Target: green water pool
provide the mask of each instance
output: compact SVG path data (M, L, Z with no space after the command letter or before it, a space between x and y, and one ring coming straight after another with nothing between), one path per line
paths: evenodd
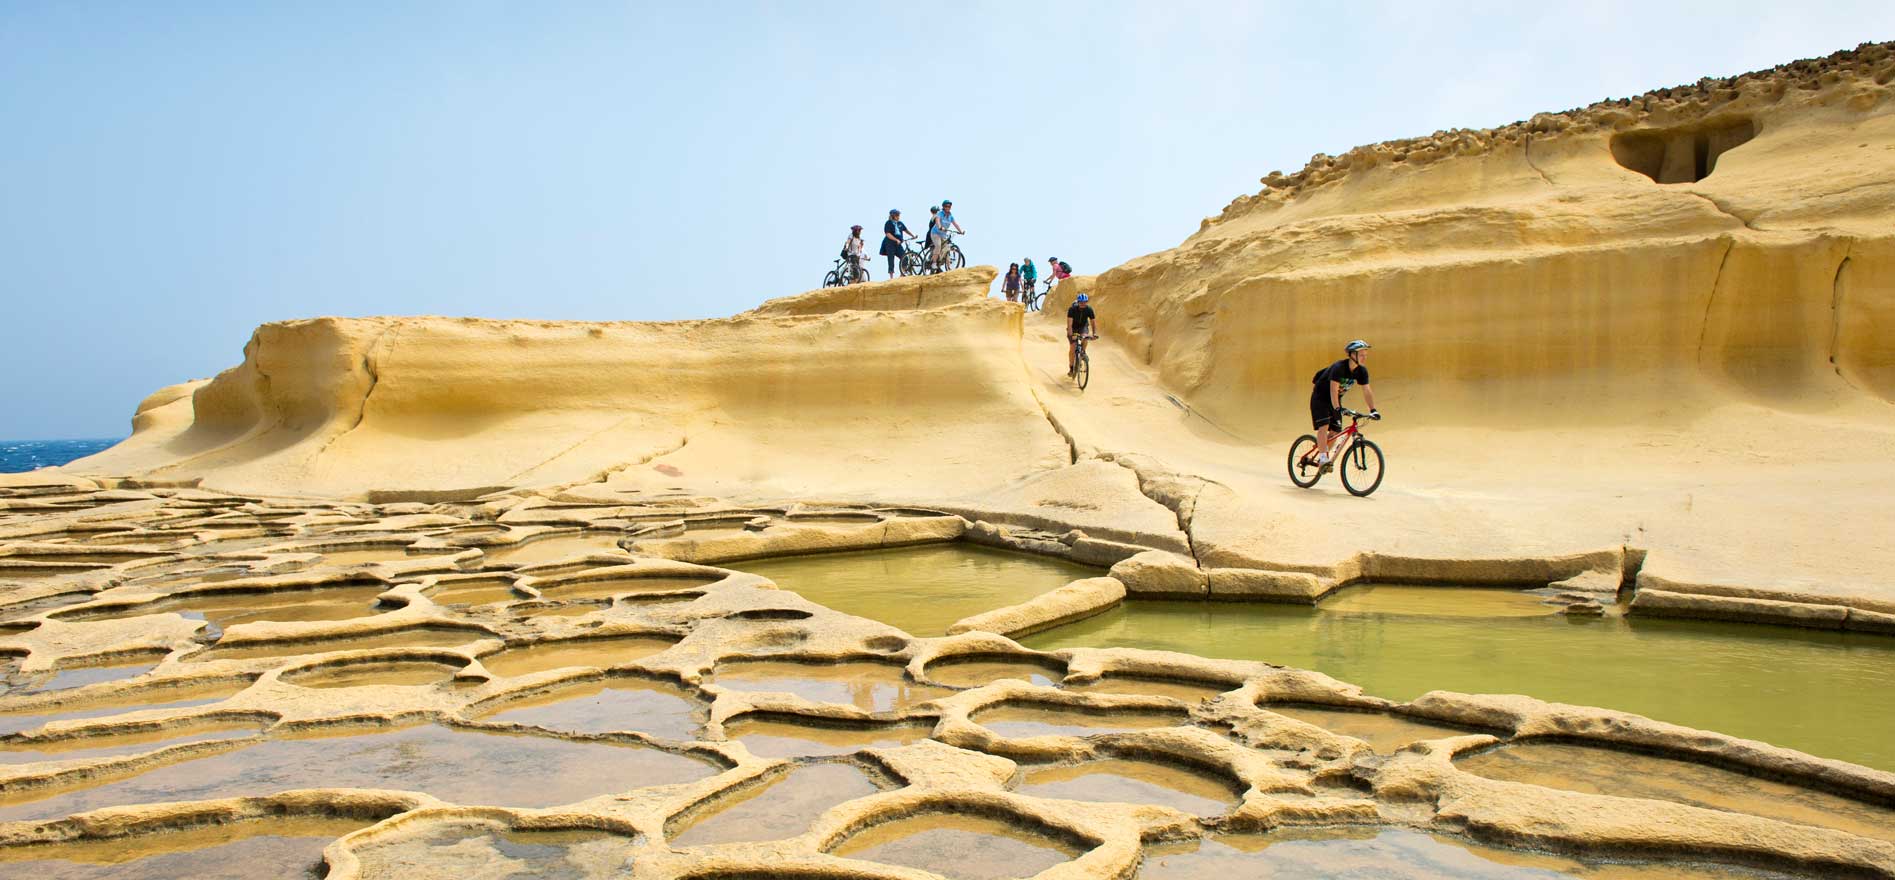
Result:
M733 568L767 577L817 603L839 611L884 622L916 636L941 636L957 620L999 607L1019 603L1078 579L1102 575L1104 571L1050 558L956 543L885 550L764 559L731 564Z
M1535 595L1513 591L1375 585L1348 588L1316 607L1183 601L1131 601L1107 613L1022 639L1030 648L1129 647L1177 651L1218 658L1257 660L1319 671L1389 699L1409 700L1431 690L1525 694L1545 700L1624 710L1678 724L1730 734L1884 769L1895 769L1895 638L1784 627L1615 617L1584 619L1555 614Z

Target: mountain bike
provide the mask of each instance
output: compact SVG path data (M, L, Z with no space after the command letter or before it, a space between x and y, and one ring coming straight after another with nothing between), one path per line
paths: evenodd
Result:
M1083 391L1089 383L1089 356L1087 352L1087 341L1097 338L1095 334L1085 334L1077 337L1073 342L1075 348L1072 377L1075 381L1079 389Z
M898 259L900 274L905 277L924 274L928 265L928 248L919 240L905 243L902 254Z
M826 274L822 284L824 288L837 287L870 280L868 271L863 264L851 265L848 259L839 257L831 271Z
M1380 416L1360 413L1343 407L1339 412L1351 418L1351 423L1336 439L1331 464L1340 469L1340 475L1346 490L1357 497L1366 497L1378 488L1384 476L1384 457L1379 447L1360 433L1359 422L1364 419L1380 420ZM1305 434L1293 441L1287 462L1290 478L1297 487L1310 488L1317 483L1326 469L1316 463L1315 457L1319 441L1315 435Z
M931 241L923 253L930 274L964 268L967 260L958 245L954 241L954 234L944 232L943 237L946 243L946 254L938 265L934 260Z
M1040 310L1045 295L1044 291L1035 292L1034 285L1025 285L1021 295L1023 303L1027 311L1031 312Z

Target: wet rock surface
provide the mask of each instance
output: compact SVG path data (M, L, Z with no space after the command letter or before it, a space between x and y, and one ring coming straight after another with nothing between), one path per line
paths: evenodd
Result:
M329 877L1021 877L1204 876L1220 871L1307 877L1313 865L1354 865L1390 876L1682 876L1751 866L1815 876L1895 876L1895 848L1885 832L1895 775L1617 712L1510 697L1435 692L1398 704L1312 671L1158 651L1074 646L1041 653L979 628L939 637L964 607L909 628L841 612L749 571L746 548L870 549L893 530L938 536L924 554L873 562L863 585L968 552L959 520L922 510L753 510L703 498L560 501L528 494L440 504L276 501L183 490L70 488L57 521L0 516L36 547L94 547L94 563L0 582L7 692L0 694L0 872L24 866L40 877L282 877L323 868ZM1574 782L1540 737L1667 754ZM1056 578L954 599L981 613L1098 573L1063 561ZM1263 831L1284 826L1380 826L1334 851L1318 831L1300 842ZM968 564L997 578L1021 571L1013 557L979 548ZM1608 848L1630 864L1599 865L1525 850L1576 852ZM926 578L911 578L896 603L925 603Z

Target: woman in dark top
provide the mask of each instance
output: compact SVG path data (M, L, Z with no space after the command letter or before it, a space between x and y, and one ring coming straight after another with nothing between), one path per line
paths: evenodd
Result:
M903 241L914 237L900 220L900 210L890 209L888 220L884 223L884 237L881 242L879 252L887 258L888 275L891 280L896 277L898 263L903 252Z

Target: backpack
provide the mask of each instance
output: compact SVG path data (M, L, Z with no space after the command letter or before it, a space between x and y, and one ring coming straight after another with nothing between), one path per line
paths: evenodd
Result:
M1071 274L1072 270L1070 264L1065 261L1059 261L1059 268L1062 273Z

